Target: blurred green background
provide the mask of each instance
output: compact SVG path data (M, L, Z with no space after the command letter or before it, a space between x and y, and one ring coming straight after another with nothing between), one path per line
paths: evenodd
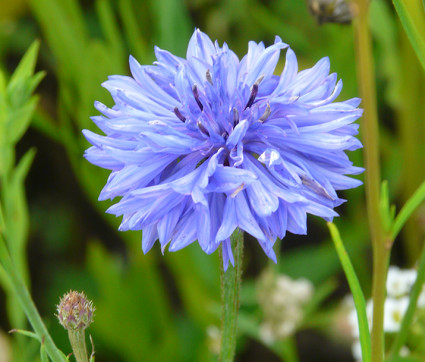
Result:
M34 300L56 343L65 352L70 352L66 331L55 320L55 308L60 296L70 289L85 291L97 308L95 321L88 331L94 337L97 361L212 361L216 359L207 336L207 327L220 324L219 258L217 254L206 256L196 244L178 252L162 254L157 246L146 256L141 251L141 232L117 233L118 220L104 212L112 202L98 202L97 197L107 178L107 172L88 163L81 155L89 145L80 132L85 128L96 130L89 117L98 114L92 105L96 99L112 106L112 98L100 84L111 74L129 74L128 59L130 53L143 65L154 62L154 44L183 57L193 29L198 27L219 43L226 42L241 58L246 52L249 39L272 44L277 34L294 49L302 69L310 67L325 55L330 58L331 68L345 84L339 100L357 97L354 39L352 25L326 24L319 26L308 10L306 2L297 0L237 0L233 1L193 0L78 0L0 0L0 69L10 76L25 52L36 38L41 42L36 69L47 73L36 91L40 98L30 127L16 147L17 160L29 149L35 146L36 154L25 183L29 215L28 238L20 251L28 260L31 289ZM379 111L383 178L388 180L392 199L401 206L425 177L424 75L388 0L374 0L371 11ZM340 336L336 325L338 303L348 288L323 220L309 216L309 236L288 235L282 242L280 259L276 269L295 278L304 276L316 286L316 294L309 316L295 336L300 361L351 361L349 342ZM256 300L255 280L269 263L255 240L246 239L240 322L241 335L238 346L237 361L280 361L282 354L279 345L265 347L259 340L258 324L262 316ZM337 209L341 216L336 221L367 297L370 295L371 261L363 187L343 193L348 202ZM4 334L12 328L28 328L12 298L3 289L0 293L0 338L7 345L0 356L10 347L15 361L33 361L38 359L38 344L26 338ZM424 236L425 212L423 208L416 213L395 245L391 262L403 266L414 266ZM356 165L362 166L361 150L349 155ZM277 70L284 69L283 56Z

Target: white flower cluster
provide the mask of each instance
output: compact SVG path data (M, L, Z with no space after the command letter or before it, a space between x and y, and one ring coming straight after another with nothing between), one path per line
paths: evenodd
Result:
M260 279L258 287L258 301L263 312L264 318L260 326L260 337L265 344L272 344L274 341L283 339L294 333L299 325L303 318L303 305L311 299L314 289L312 283L306 279L300 279L294 280L285 275L280 275L276 276L270 271L266 271Z
M409 302L409 295L412 287L416 279L417 273L415 269L401 269L395 266L391 266L388 272L386 288L387 290L387 297L384 306L384 333L395 333L400 329L401 323L406 312ZM348 321L351 329L351 333L355 341L352 346L352 353L356 360L361 361L361 352L359 339L359 331L357 315L354 307L354 303L351 297L350 305L351 304L350 312L348 316ZM373 302L369 299L366 309L369 326L371 329L372 323ZM423 288L417 304L417 309L425 309L425 288ZM401 355L408 353L407 347L402 348Z

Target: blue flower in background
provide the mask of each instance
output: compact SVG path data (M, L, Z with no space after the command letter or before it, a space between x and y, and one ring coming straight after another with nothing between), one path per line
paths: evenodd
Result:
M263 43L249 42L248 53L240 60L225 44L221 47L196 29L188 45L186 60L159 48L155 49L157 60L154 65L142 66L130 56L131 77L113 75L102 85L112 94L115 104L111 109L98 102L94 105L104 115L93 117L93 121L107 136L102 136L87 130L82 131L92 145L84 155L91 163L112 171L98 200L123 197L106 211L124 217L119 230L143 230L142 248L146 254L158 238L163 250L177 251L197 240L202 249L209 254L222 245L224 267L234 262L229 237L237 227L257 238L266 255L276 261L272 247L277 237L284 238L286 231L298 234L306 234L306 214L310 213L330 220L338 214L332 209L345 201L337 197L336 191L356 187L362 183L344 175L361 173L364 169L353 166L344 151L358 149L362 144L354 137L358 132L358 125L352 123L363 114L357 98L342 102L333 102L343 88L335 73L329 74L329 58L323 58L312 68L299 72L295 53L277 36L274 44L266 48ZM280 76L273 74L282 49L286 49L285 68Z

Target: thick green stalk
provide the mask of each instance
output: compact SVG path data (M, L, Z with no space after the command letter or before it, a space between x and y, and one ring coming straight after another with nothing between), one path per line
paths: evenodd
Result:
M85 338L85 330L83 329L79 329L77 330L68 330L68 334L69 338L72 348L74 356L77 362L88 362L88 358L86 345Z
M230 362L234 360L237 334L237 320L239 305L239 298L241 281L242 267L243 241L243 232L237 229L231 236L231 244L234 251L234 256L235 266L232 268L231 264L225 273L222 265L221 270L221 287L222 309L221 340L221 344L220 361L225 362Z
M12 270L7 270L11 280L11 285L18 298L25 313L36 334L42 339L46 350L49 356L53 362L61 362L65 360L61 351L57 348L49 334L49 333L43 322L25 285L21 277Z
M384 307L386 296L386 283L388 268L390 253L390 249L383 243L375 243L373 246L373 281L372 288L373 310L371 341L371 348L372 362L380 362L384 360L384 353L385 349L383 323L384 325Z
M373 324L371 338L371 344L372 362L383 361L384 350L383 327L383 316L385 297L385 286L389 254L391 247L391 239L386 237L381 218L379 205L380 197L380 186L379 139L375 78L373 68L372 45L368 20L368 12L369 0L356 0L358 16L355 24L356 32L356 48L358 77L361 96L363 101L364 114L361 122L364 147L365 183L367 211L373 250L373 285L372 289L373 305Z

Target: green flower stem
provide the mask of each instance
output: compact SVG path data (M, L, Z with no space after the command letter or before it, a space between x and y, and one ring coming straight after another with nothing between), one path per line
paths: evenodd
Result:
M344 270L353 297L359 324L360 338L362 354L362 360L365 362L369 362L371 359L371 349L369 327L367 318L365 298L353 267L344 246L337 228L333 223L329 222L327 224L339 258Z
M366 169L365 176L365 183L367 211L373 250L373 284L372 288L373 306L373 316L371 340L372 362L382 362L384 354L383 319L386 277L388 266L388 262L392 241L391 237L386 235L380 214L380 187L379 140L375 78L373 68L372 46L370 34L368 12L369 0L356 0L358 16L355 26L356 30L356 48L358 75L360 91L363 102L364 114L362 118L362 131L364 147L364 161Z
M84 329L81 329L77 330L68 330L68 334L69 338L72 348L74 356L77 362L89 362L88 358L85 337L85 331Z
M372 288L373 310L371 344L372 362L380 362L384 360L384 353L385 349L383 323L384 325L384 307L386 296L386 283L388 268L390 253L390 249L384 243L376 243L373 247L373 283Z
M221 344L220 361L225 362L230 362L234 360L237 332L237 318L239 306L239 298L241 282L243 245L243 232L238 229L231 235L231 244L234 251L235 267L229 266L226 272L224 272L223 263L221 269L221 287L222 309L221 336Z
M410 296L409 304L406 312L403 318L400 329L393 343L391 350L391 356L395 358L398 354L401 348L405 343L407 339L409 331L409 328L413 320L418 298L422 290L423 285L425 281L425 247L423 247L419 263L419 267L417 273L417 277L415 283L412 288Z
M66 361L61 351L57 348L49 334L49 333L42 320L23 280L16 270L6 248L4 239L0 236L0 260L4 268L5 273L9 279L11 287L15 293L29 321L35 332L40 339L42 341L49 356L53 362L59 362Z

